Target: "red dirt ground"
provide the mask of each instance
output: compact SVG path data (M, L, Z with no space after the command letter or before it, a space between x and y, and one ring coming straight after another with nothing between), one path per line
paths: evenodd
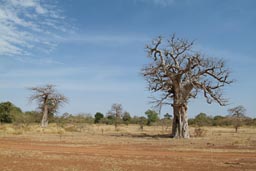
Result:
M252 149L243 149L241 152L233 147L232 151L228 150L232 147L218 147L217 151L214 147L205 148L197 148L193 149L193 147L183 150L174 144L171 144L165 141L159 145L160 139L152 141L148 141L136 142L136 137L134 143L132 138L124 139L120 138L114 143L110 143L116 140L116 138L104 136L94 137L89 140L91 141L70 141L61 141L57 139L43 140L34 138L14 136L16 137L6 137L0 138L0 170L4 170L8 171L13 170L17 171L42 170L54 170L77 171L83 170L96 171L100 170L107 171L141 171L145 170L149 171L176 170L218 170L216 171L225 170L235 171L238 170L256 170L256 153L249 151ZM93 141L93 139L99 139L100 141ZM121 141L126 141L126 143L121 143Z

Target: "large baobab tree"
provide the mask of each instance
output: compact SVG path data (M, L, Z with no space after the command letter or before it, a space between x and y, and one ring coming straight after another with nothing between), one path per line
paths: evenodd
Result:
M38 105L38 107L42 112L42 114L41 127L47 127L48 125L48 115L50 114L54 114L63 103L67 103L67 98L63 95L57 92L54 85L45 85L47 86L39 87L35 87L29 88L33 93L30 97L29 101L37 101Z
M222 89L221 88L227 84L233 83L229 78L230 72L225 66L224 60L206 57L200 53L193 50L193 42L178 38L174 35L169 39L165 40L161 37L154 39L151 44L146 46L146 49L148 53L148 57L153 61L142 69L142 73L147 81L149 90L155 93L154 101L158 107L167 104L171 105L173 109L173 118L172 137L189 138L188 118L187 114L188 106L188 100L191 98L195 98L199 92L202 92L208 103L215 101L221 105L226 105L227 101L223 98Z

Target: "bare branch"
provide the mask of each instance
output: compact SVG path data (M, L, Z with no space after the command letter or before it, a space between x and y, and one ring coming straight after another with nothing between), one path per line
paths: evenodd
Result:
M173 35L170 39L165 42L162 37L153 40L152 45L147 47L149 57L153 59L153 63L150 64L143 69L142 72L148 83L149 90L153 92L162 92L163 94L155 101L157 105L174 100L181 102L186 102L190 97L195 98L198 92L202 91L207 102L212 104L213 100L221 105L226 105L227 100L222 97L223 95L221 88L228 84L230 84L234 81L229 79L230 75L229 70L225 68L225 64L223 60L205 57L198 52L191 51L194 43L186 40L177 38Z
M29 102L36 101L38 104L38 108L42 110L44 105L48 104L49 108L52 112L56 112L60 106L61 106L65 103L68 103L68 99L63 95L57 92L55 88L57 86L49 84L48 85L40 87L32 87L28 89L34 92L33 93L30 97L29 100Z

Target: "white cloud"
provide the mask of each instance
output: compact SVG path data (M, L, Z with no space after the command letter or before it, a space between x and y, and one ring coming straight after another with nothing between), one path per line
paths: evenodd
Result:
M59 35L55 34L58 31L63 31L64 24L64 19L61 15L58 9L57 5L52 4L55 1L50 1L51 3L41 0L0 0L0 55L12 56L17 55L28 55L32 49L51 49L55 47L57 42L54 38Z

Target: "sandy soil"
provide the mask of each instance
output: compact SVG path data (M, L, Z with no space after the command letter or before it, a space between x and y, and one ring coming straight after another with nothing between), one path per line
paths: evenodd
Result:
M131 136L121 134L107 135L91 135L79 133L74 133L66 135L60 136L56 134L46 134L36 135L32 134L20 135L7 135L0 137L0 170L12 171L47 170L74 171L80 171L84 170L93 171L136 171L189 170L215 170L219 171L224 170L236 171L241 170L256 170L256 145L254 141L247 145L239 145L239 142L229 141L221 142L216 138L213 140L205 138L193 138L189 140L180 140L167 138L163 136Z

